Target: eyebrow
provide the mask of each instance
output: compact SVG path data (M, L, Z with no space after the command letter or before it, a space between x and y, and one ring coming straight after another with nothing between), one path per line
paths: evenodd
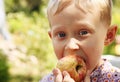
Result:
M81 22L79 22L75 25L78 27L84 28L87 28L91 30L93 31L91 32L95 32L95 26L91 24L90 23L85 21L83 22L79 21ZM83 26L84 27L82 27L82 26Z
M53 28L53 31L56 31L60 29L60 30L66 27L62 25L58 25L56 26L50 27ZM62 28L61 29L61 27L62 27ZM56 30L56 28L57 28L57 29Z

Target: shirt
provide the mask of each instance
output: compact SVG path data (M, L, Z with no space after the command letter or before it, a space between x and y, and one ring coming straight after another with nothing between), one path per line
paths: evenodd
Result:
M104 59L104 63L101 65L90 74L90 79L91 81L89 82L120 82L120 69L116 67L112 66L113 65L109 62L105 60ZM40 82L54 82L54 76L51 72L51 74L49 74L43 78Z
M94 71L91 73L90 78L91 82L120 82L120 69L119 69L116 67L112 66L112 64L105 60L104 59L104 63Z

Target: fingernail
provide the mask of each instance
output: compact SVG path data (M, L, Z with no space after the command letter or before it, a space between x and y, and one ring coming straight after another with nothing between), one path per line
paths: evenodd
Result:
M56 68L54 69L53 70L53 74L56 75L58 74L58 69Z
M65 71L63 71L63 75L67 75L68 73Z

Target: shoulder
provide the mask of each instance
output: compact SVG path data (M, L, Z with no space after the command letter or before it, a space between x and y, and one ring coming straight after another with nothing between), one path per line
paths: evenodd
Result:
M91 80L93 80L91 81L96 80L96 82L100 81L98 82L105 82L103 81L108 82L119 82L120 80L120 69L116 67L112 66L112 64L107 61L105 61L102 65L95 70L91 75Z
M47 75L42 78L43 79L38 82L54 82L54 77L52 73L51 73Z
M104 77L100 79L100 82L103 81L115 82L119 82L120 80L120 69L116 67L115 67L111 64L108 62L104 63L107 64L103 67L102 72L102 77Z

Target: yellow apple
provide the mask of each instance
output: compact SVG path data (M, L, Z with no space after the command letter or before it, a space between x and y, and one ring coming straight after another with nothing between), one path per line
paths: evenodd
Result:
M84 78L86 74L86 65L81 57L80 57L76 55L70 55L66 56L59 60L56 67L60 69L62 71L60 72L67 71L70 75L75 81L76 82L81 82Z

